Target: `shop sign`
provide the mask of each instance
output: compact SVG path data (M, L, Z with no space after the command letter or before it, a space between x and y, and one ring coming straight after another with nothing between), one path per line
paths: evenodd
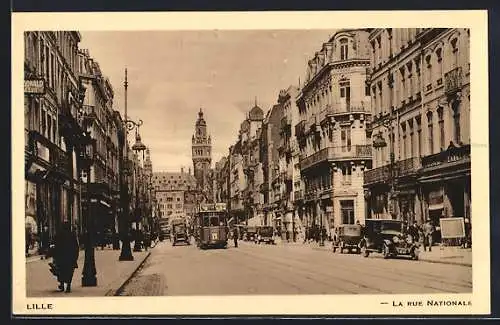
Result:
M453 217L451 218L441 218L440 223L441 237L445 239L448 238L461 238L465 237L464 217Z
M25 79L24 82L24 90L25 94L31 94L40 95L45 93L45 80L43 79Z

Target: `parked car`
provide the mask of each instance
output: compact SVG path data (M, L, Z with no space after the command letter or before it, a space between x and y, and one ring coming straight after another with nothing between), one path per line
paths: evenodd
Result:
M362 238L362 229L361 225L357 224L342 224L335 227L333 241L332 245L332 249L334 253L338 250L339 253L343 253L346 249L349 252L355 251L358 255L360 252L360 247L359 245Z
M403 232L403 225L402 221L389 219L365 219L365 227L364 236L360 243L361 252L364 257L368 257L370 253L374 252L383 254L384 258L388 258L402 255L407 256L414 260L418 260L419 254L419 244L408 234Z
M275 244L273 227L269 226L257 226L256 233L255 237L254 235L254 240L256 244L264 243L271 244Z

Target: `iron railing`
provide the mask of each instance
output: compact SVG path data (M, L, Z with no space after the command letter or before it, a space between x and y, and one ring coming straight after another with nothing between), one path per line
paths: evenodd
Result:
M347 158L360 158L371 159L372 154L372 150L371 145L353 145L351 146L328 147L321 150L305 158L300 161L300 167L302 170L324 161L335 160Z

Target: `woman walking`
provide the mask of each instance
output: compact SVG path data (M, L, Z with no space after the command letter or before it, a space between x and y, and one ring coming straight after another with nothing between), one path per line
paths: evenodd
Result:
M75 233L71 231L71 227L68 222L64 222L60 230L56 235L55 240L54 260L59 271L58 280L60 283L58 287L60 291L71 292L71 285L74 269L78 267L77 262L79 254L79 244ZM66 288L65 290L64 284L66 284Z

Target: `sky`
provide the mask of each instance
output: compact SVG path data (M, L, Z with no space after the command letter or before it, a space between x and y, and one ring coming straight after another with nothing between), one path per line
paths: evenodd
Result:
M128 69L128 117L134 120L144 120L140 130L142 140L150 149L154 171L178 171L192 167L191 152L191 137L193 133L198 111L202 108L212 142L212 166L228 153L228 147L236 142L239 126L257 98L257 103L266 113L277 100L279 91L304 79L307 63L335 31L331 30L233 31L208 31L197 31L109 32L83 31L80 48L89 50L89 54L99 63L102 73L109 78L115 93L114 108L124 114L124 69Z

